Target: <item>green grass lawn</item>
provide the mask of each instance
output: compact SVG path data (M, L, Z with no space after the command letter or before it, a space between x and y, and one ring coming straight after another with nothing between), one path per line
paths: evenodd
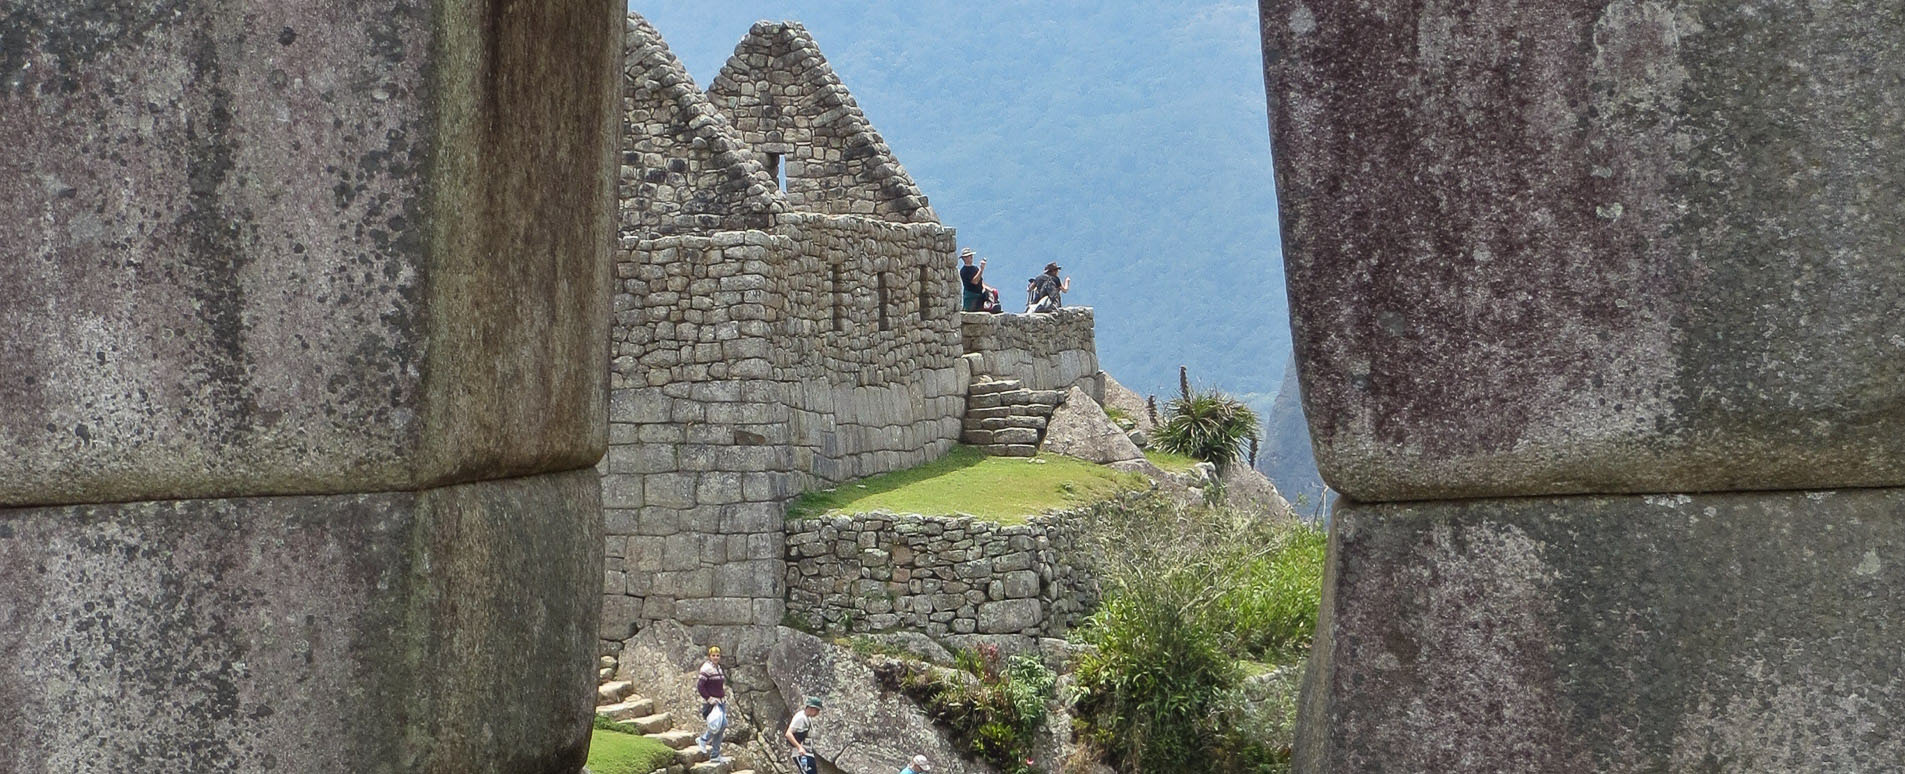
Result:
M1041 454L1033 458L989 457L970 447L960 446L941 459L921 466L842 484L835 489L805 493L789 505L789 518L805 518L831 513L862 513L876 510L941 516L962 513L1001 523L1021 523L1032 514L1097 502L1125 492L1147 488L1150 482L1141 475L1121 472L1064 455Z
M593 732L586 766L595 774L645 774L671 765L675 759L675 751L663 744L645 737L599 728Z
M1199 462L1196 458L1157 450L1146 450L1144 453L1151 463L1166 472L1177 473L1187 472Z

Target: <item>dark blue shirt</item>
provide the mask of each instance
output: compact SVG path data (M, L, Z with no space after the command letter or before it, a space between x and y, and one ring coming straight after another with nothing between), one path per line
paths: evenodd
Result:
M965 292L977 294L983 292L983 286L976 279L980 269L975 265L968 265L960 267L960 278Z

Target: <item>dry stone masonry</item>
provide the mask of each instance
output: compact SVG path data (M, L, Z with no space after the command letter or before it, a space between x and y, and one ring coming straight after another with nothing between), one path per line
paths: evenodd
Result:
M1098 600L1099 589L1083 546L1076 514L1052 514L1034 517L1025 525L1003 525L971 518L871 513L796 520L788 523L786 578L789 616L811 630L835 633L871 633L904 629L943 639L955 635L1017 635L1025 639L1061 635Z
M1097 402L1105 398L1095 346L1093 309L1082 307L1068 307L1049 314L1007 315L960 312L960 322L966 368L970 379L1018 379L1026 389L1063 391L1078 385Z
M1263 0L1265 62L1302 399L1322 475L1343 496L1334 513L1324 604L1296 749L1299 772L1855 771L1897 768L1905 713L1898 632L1905 626L1905 381L1905 226L1895 160L1905 154L1905 102L1884 95L1905 76L1905 9L1895 3L1700 0L1371 4L1357 0Z
M631 14L627 28L621 248L617 261L609 455L603 466L607 533L603 639L621 640L642 620L676 620L709 634L713 627L748 627L768 638L782 617L783 505L790 497L813 486L923 464L949 451L960 432L959 336L953 231L934 222L921 197L910 209L855 204L866 191L892 190L897 165L847 97L806 98L840 88L799 25L756 25L718 81L730 96L719 103L697 90L650 25ZM786 169L791 193L783 194L761 164L767 146L800 160ZM739 643L742 657L764 655L766 639ZM760 50L803 52L762 60ZM761 129L759 121L772 117L779 129Z
M803 491L930 462L963 438L1000 453L1034 454L1044 421L1071 385L1100 390L1089 308L1035 316L964 316L959 313L955 232L944 227L799 24L757 23L706 92L699 91L649 23L630 13L624 31L623 128L610 380L609 451L600 468L605 511L602 647L611 652L634 634L682 624L687 639L724 645L744 691L770 684L759 671L788 612L821 622L866 621L957 637L1030 638L1064 628L1096 594L1066 560L1050 555L1071 540L1056 527L1026 527L995 534L988 525L932 523L911 564L848 567L831 541L818 561L799 558L816 547L802 525L785 523L785 503ZM841 578L851 590L874 575L903 578L896 607L870 612L828 590ZM896 532L855 528L844 540L858 563L860 540L892 542Z
M388 2L230 3L191 0L162 4L11 3L1 14L6 50L0 65L0 433L0 751L0 772L249 771L570 774L585 761L598 614L600 488L592 467L604 452L617 41L614 3Z

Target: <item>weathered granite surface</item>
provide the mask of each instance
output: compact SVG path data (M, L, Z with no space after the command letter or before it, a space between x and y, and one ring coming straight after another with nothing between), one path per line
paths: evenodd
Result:
M816 719L810 748L819 760L845 774L888 774L906 766L914 754L926 754L936 771L948 774L985 774L991 767L963 759L913 700L898 692L883 689L873 669L848 650L799 631L781 627L768 661L768 671L789 707L776 718L775 728L785 728L794 707L810 696L822 696L827 704Z
M1342 504L1335 510L1323 612L1301 715L1298 772L1830 772L1895 770L1905 753L1905 649L1905 488L1798 493L1501 499L1429 504Z
M1122 429L1114 424L1101 406L1077 386L1072 386L1061 405L1054 410L1041 443L1040 450L1076 457L1100 464L1109 464L1145 460L1144 455Z
M0 503L31 504L407 489L590 465L605 450L604 381L622 6L607 0L292 2L191 1L154 4L11 2L0 12L0 256L0 460Z
M1364 501L1611 491L1691 491L1905 485L1905 190L1896 183L1900 149L1905 148L1905 105L1893 87L1905 77L1905 5L1869 0L1835 3L1771 0L1376 2L1369 0L1262 0L1261 7L1284 248L1302 390L1322 474L1334 488Z
M465 772L568 774L582 766L590 728L600 577L599 483L593 470L404 493L272 497L0 509L0 739L0 770L14 774L112 773L136 771Z

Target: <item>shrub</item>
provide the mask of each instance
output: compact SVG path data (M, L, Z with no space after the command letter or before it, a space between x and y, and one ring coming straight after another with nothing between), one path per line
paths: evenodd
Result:
M1107 598L1077 634L1097 648L1079 660L1077 713L1086 742L1121 771L1280 771L1287 763L1292 705L1248 673L1266 669L1254 662L1289 665L1277 673L1299 674L1312 638L1320 593L1325 537L1315 529L1285 522L1266 522L1226 510L1178 507L1151 497L1120 510L1099 509L1092 533L1107 546L1102 576Z
M1259 436L1259 422L1257 416L1246 404L1222 393L1214 391L1206 393L1191 393L1186 397L1173 400L1167 405L1166 414L1152 435L1152 444L1165 451L1185 455L1222 466L1240 459L1246 440Z
M874 665L876 674L889 689L898 689L922 705L931 719L949 730L952 741L967 753L1010 774L1028 774L1033 771L1025 765L1034 733L1047 716L1049 701L1053 700L1056 677L1037 657L1021 656L1002 661L997 646L983 645L976 649L956 652L954 670L941 669L915 661L888 661Z

